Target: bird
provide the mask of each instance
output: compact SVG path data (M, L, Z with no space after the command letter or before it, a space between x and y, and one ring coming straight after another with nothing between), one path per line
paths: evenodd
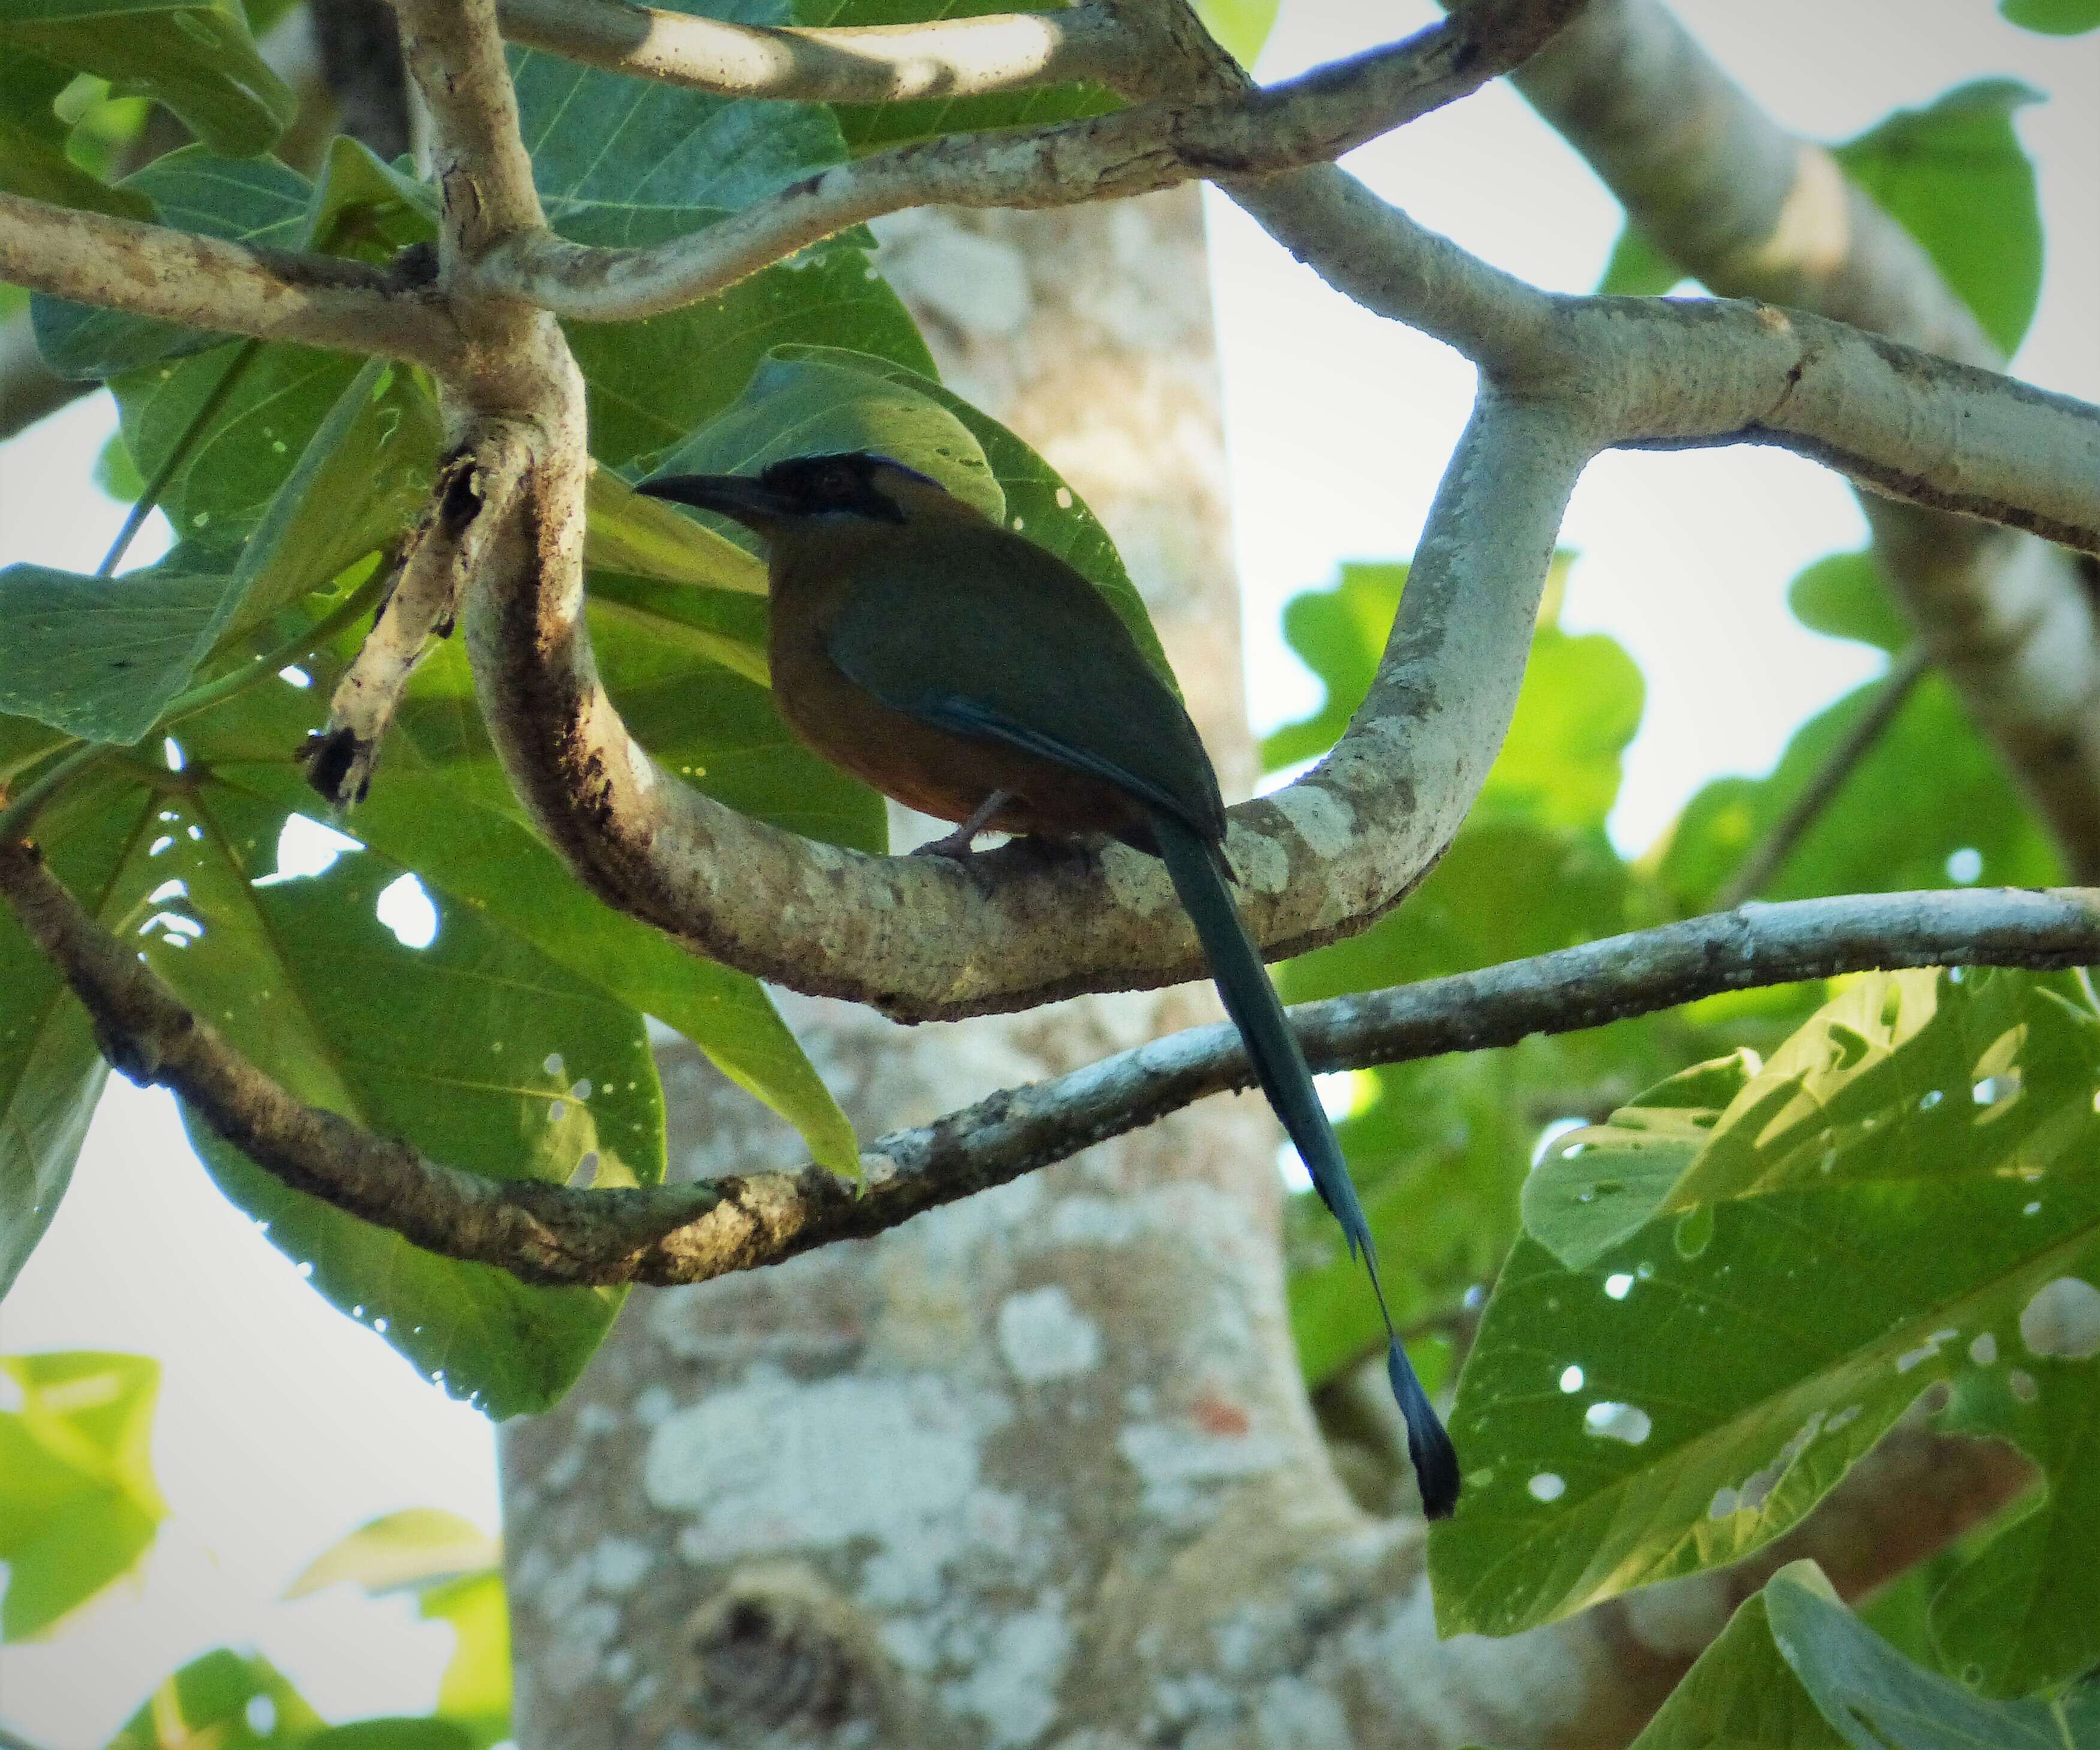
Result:
M857 451L788 457L752 474L675 474L642 481L638 491L728 518L757 536L769 565L769 663L775 704L791 730L818 755L912 809L958 825L921 850L965 858L986 830L1086 845L1109 836L1160 859L1195 929L1227 1012L1242 1035L1257 1080L1346 1238L1351 1257L1363 1259L1388 1334L1388 1371L1427 1516L1448 1516L1461 1488L1458 1456L1393 1328L1367 1219L1304 1056L1233 897L1224 804L1213 767L1184 705L1098 589L1064 560L976 509L928 475L878 452Z

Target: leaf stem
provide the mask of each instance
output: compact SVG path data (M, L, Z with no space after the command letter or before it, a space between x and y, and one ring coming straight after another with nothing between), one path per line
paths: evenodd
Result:
M262 342L250 339L241 345L133 505L95 575L103 579L112 575L126 550L210 421L217 414L230 392L261 347Z
M1754 847L1712 901L1713 910L1727 911L1754 897L1777 871L1895 716L1930 664L1921 640L1903 651L1865 712L1814 774L1759 844Z

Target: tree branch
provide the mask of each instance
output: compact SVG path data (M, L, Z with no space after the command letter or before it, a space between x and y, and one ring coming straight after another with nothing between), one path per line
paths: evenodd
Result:
M1144 194L1201 177L1261 175L1328 160L1475 90L1529 55L1584 0L1485 0L1405 41L1321 68L1279 86L1218 101L1149 103L1105 117L989 134L955 136L894 148L824 170L699 232L646 247L609 249L571 244L543 230L519 230L476 264L483 286L576 319L631 320L662 313L717 293L773 262L854 224L916 205L1035 209Z
M492 1181L433 1161L328 1111L303 1104L237 1051L55 880L29 844L0 844L0 894L87 1009L104 1056L132 1080L170 1087L226 1139L285 1183L443 1255L491 1264L532 1282L687 1283L772 1263L835 1241L876 1232L1149 1123L1207 1095L1250 1084L1252 1073L1236 1029L1220 1024L1168 1036L1033 1087L1005 1091L922 1127L884 1136L865 1155L860 1192L814 1165L641 1190L589 1191L532 1181ZM2100 890L2062 889L1906 893L1753 906L1471 973L1299 1007L1291 1020L1316 1070L1351 1068L1511 1044L1533 1034L1573 1031L1730 990L1880 968L1998 964L2049 970L2100 960Z
M499 24L509 39L605 70L731 97L878 104L933 97L958 98L1082 82L1117 82L1133 74L1131 40L1107 8L1083 3L1060 11L947 19L904 25L818 29L753 26L610 0L498 0Z
M1740 89L1657 0L1595 0L1582 17L1516 76L1518 87L1592 164L1661 251L1718 293L1761 298L1815 312L1980 368L2001 363L1974 316L1909 234L1846 178L1826 150L1782 130ZM2003 755L2080 879L2100 875L2100 629L2092 600L2063 557L1982 529L1869 500L1866 503L1888 577L1976 723Z
M438 368L455 349L455 339L438 301L386 271L344 259L250 247L165 227L106 216L0 192L0 279L53 295L200 328L385 356Z

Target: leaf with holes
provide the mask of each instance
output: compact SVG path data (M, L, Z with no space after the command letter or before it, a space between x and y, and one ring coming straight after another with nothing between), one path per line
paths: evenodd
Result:
M196 1750L203 1744L213 1750L303 1750L324 1728L324 1722L285 1677L259 1655L243 1655L222 1647L192 1660L162 1682L110 1741L105 1750Z
M1794 1524L1928 1386L2005 1364L2038 1295L2100 1275L2100 1129L2092 1094L2100 1061L2100 1020L2026 975L1917 973L1866 976L1849 985L1753 1074L1745 1065L1704 1071L1711 1123L1701 1122L1696 1079L1652 1109L1704 1134L1668 1186L1630 1166L1621 1177L1621 1240L1561 1222L1545 1228L1579 1268L1527 1238L1513 1250L1487 1309L1452 1422L1469 1477L1457 1518L1432 1533L1431 1563L1443 1626L1507 1634L1637 1586L1741 1558ZM1538 1170L1595 1188L1648 1121L1622 1122Z
M74 1351L0 1358L0 1369L20 1393L20 1408L0 1413L0 1560L7 1563L8 1585L0 1607L0 1641L16 1641L40 1633L132 1568L152 1541L165 1511L151 1466L151 1429L160 1377L158 1363L139 1355Z
M298 1098L342 1113L382 1135L399 1136L435 1160L495 1179L580 1180L606 1188L657 1183L664 1170L663 1109L642 1019L473 907L435 902L435 937L421 949L406 946L374 909L402 872L368 851L346 856L324 875L285 881L269 880L280 811L209 778L175 801L158 871L185 887L164 930L148 934L148 958L197 1012ZM497 1418L545 1408L567 1388L609 1326L623 1295L617 1289L531 1287L495 1268L443 1258L284 1186L185 1111L191 1137L223 1190L268 1228L272 1243L301 1263L326 1298L365 1319L420 1369Z
M423 664L386 749L378 778L354 819L358 835L382 855L415 872L435 891L487 918L628 1007L652 1016L687 1036L729 1077L797 1126L819 1162L848 1176L858 1173L858 1144L847 1122L757 981L690 954L660 932L611 909L583 888L532 831L474 711L472 680L456 641L435 648ZM658 727L676 722L677 738L716 767L697 781L781 824L879 849L885 822L865 791L786 741L761 690L725 677L725 688L694 685L688 657L664 647L660 627L644 637L610 624L598 610L593 621L602 665L621 702ZM272 823L311 807L314 799L293 754L319 717L342 659L340 651L311 664L311 688L260 686L183 724L184 745L223 782L269 805ZM636 654L685 678L644 698L629 658ZM278 826L266 822L259 837L273 841Z

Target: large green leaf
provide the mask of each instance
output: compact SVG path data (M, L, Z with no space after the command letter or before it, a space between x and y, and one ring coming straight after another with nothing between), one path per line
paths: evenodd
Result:
M1899 111L1864 134L1832 149L1847 174L1917 240L2001 351L2011 356L2031 322L2040 293L2044 245L2034 173L2013 129L2013 114L2041 95L2015 80L1987 79L1961 86L1922 109Z
M110 1741L105 1750L302 1750L325 1724L284 1676L261 1656L218 1649L194 1660L163 1682Z
M436 410L410 375L375 359L355 374L306 447L228 573L196 575L196 550L179 549L160 566L111 580L20 565L0 571L0 606L7 611L11 634L0 657L0 707L50 723L82 738L128 745L143 738L221 644L314 590L405 527L427 493L439 436Z
M0 1559L7 1563L8 1583L0 1608L0 1640L18 1640L42 1631L131 1568L151 1543L166 1510L153 1480L150 1455L151 1426L159 1382L159 1364L140 1355L73 1351L0 1358L0 1369L19 1389L21 1407L0 1414Z
M1890 597L1872 549L1829 555L1807 566L1790 581L1787 603L1797 619L1810 628L1829 637L1864 642L1893 654L1911 642L1912 633Z
M368 851L345 857L324 875L281 882L268 880L281 812L209 778L172 802L160 866L194 923L148 941L149 957L196 1009L297 1096L408 1142L435 1159L495 1179L571 1179L609 1187L657 1183L664 1168L662 1104L641 1018L473 907L435 901L436 937L421 950L404 946L375 913L375 901L402 872ZM618 1310L619 1290L529 1287L498 1269L443 1259L284 1186L191 1117L190 1135L223 1189L258 1220L331 1302L362 1318L448 1390L499 1417L546 1408L572 1382Z
M88 1020L56 970L20 931L11 912L0 908L0 1295L4 1295L51 1223L68 1182L107 1073ZM143 847L152 834L153 795L135 775L119 770L95 774L53 801L38 822L37 836L47 866L82 904L112 927L121 928L145 885Z
M292 249L306 243L311 190L305 179L273 159L232 160L192 145L167 154L117 184L119 190L157 207L161 222L178 229L258 247ZM223 337L205 331L39 294L31 302L38 349L55 372L77 378L102 378L219 345Z
M1854 1750L2089 1750L2100 1744L2100 1693L2092 1690L2049 1701L1992 1702L1978 1698L1957 1683L1908 1663L1838 1603L1826 1585L1814 1585L1798 1564L1776 1573L1762 1594L1773 1643L1832 1729Z
M1948 1574L1930 1598L1932 1642L1944 1664L1988 1695L2010 1698L2060 1685L2100 1663L2100 1474L2093 1461L2100 1418L2100 1289L2082 1278L2067 1276L2050 1284L2023 1309L2014 1365L1965 1380L1955 1402L1954 1425L2013 1439L2044 1472L2044 1486L2026 1497L2014 1518Z
M1573 554L1556 556L1512 724L1476 807L1476 813L1508 813L1551 827L1601 829L1618 792L1623 754L1638 728L1644 703L1644 685L1638 668L1619 645L1604 635L1569 635L1557 626L1558 607ZM1395 620L1409 568L1403 563L1343 565L1335 588L1294 596L1284 615L1286 639L1327 689L1326 700L1312 716L1275 731L1263 743L1264 764L1272 770L1314 757L1334 745L1370 687Z
M261 58L237 0L11 0L0 19L0 51L38 53L53 62L108 79L118 90L148 95L173 112L207 147L232 157L244 157L267 149L297 113L297 99Z
M1851 985L1754 1073L1747 1062L1703 1073L1719 1109L1698 1109L1688 1087L1650 1109L1705 1135L1671 1184L1651 1167L1652 1123L1630 1120L1564 1140L1539 1173L1572 1178L1573 1196L1526 1201L1562 1214L1541 1224L1546 1241L1520 1241L1489 1303L1452 1423L1470 1472L1458 1517L1432 1534L1431 1565L1444 1626L1509 1633L1639 1585L1729 1562L1761 1547L1800 1518L1927 1386L2010 1362L2039 1296L2076 1297L2100 1269L2100 1126L2091 1092L2100 1063L2100 1020L2025 975L1919 973L1868 976ZM1617 1206L1618 1241L1565 1218L1586 1192Z

